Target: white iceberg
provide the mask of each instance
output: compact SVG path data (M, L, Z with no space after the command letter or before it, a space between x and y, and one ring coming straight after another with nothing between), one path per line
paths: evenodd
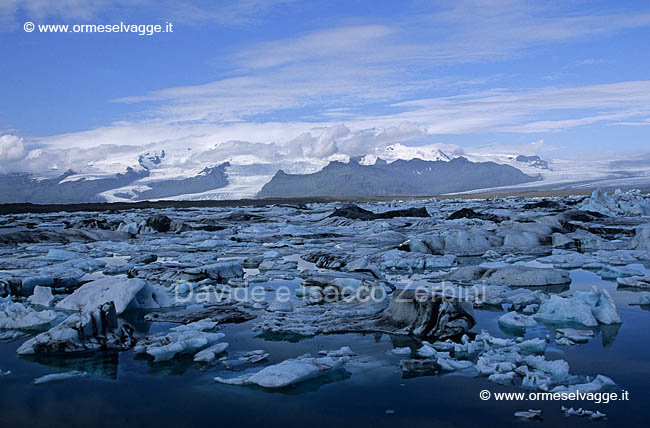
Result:
M137 353L145 353L154 357L154 362L167 361L173 359L176 355L183 354L194 354L201 350L211 346L224 337L224 333L212 333L205 331L214 329L218 323L204 320L172 328L168 334L155 337L148 338L134 348ZM207 353L202 357L208 357Z
M222 383L236 385L243 385L254 384L266 388L281 388L311 379L317 377L344 366L350 357L325 357L315 358L307 354L296 358L287 360L282 362L265 368L256 373L227 379L216 377L215 381Z
M46 307L50 307L54 297L52 293L52 289L50 287L36 286L34 289L33 295L28 298L29 303L33 305L41 306Z
M170 306L170 299L164 290L155 288L149 284L146 280L134 278L128 279L125 274L98 279L85 284L56 305L56 308L71 311L87 311L109 302L114 302L117 314L121 314L129 308L139 308L152 309Z
M223 354L229 346L228 342L221 342L223 343L218 343L207 348L195 354L194 359L195 362L211 362L215 360L219 354Z
M599 392L605 389L617 385L611 378L603 375L597 375L596 378L589 382L584 383L565 386L561 385L554 388L550 391L555 392L577 393L579 392L584 394L588 393L592 393Z
M47 326L56 319L56 313L50 310L36 311L27 306L19 302L15 302L9 297L4 298L0 298L0 329L39 329Z
M574 323L589 327L596 327L598 323L605 324L616 324L622 322L612 298L610 294L604 289L598 289L594 287L592 291L588 292L577 291L570 297L563 297L556 295L551 295L549 299L542 303L537 313L533 315L535 319L548 322L563 323Z
M536 327L537 323L534 318L526 315L520 314L515 311L511 311L503 315L498 319L498 323L502 326L507 328L516 329L523 329Z

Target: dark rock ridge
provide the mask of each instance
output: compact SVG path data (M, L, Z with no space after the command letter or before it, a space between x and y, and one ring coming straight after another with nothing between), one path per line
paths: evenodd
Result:
M399 217L430 217L425 207L415 208L411 208L399 210L394 210L378 213L366 210L354 204L348 204L337 209L328 217L341 217L351 219L365 220L388 219Z
M532 156L518 155L515 160L521 163L525 163L531 166L542 169L550 169L547 161L543 160L538 156Z
M180 311L174 312L154 312L146 315L145 319L149 321L164 322L187 324L194 322L206 320L216 322L220 324L234 323L236 324L245 322L255 318L256 316L233 306L225 305L218 306L211 306L197 309L195 308L186 308Z
M447 161L425 161L420 159L398 160L391 163L377 162L373 165L361 165L357 162L342 163L337 161L332 162L320 171L315 173L302 175L285 174L281 169L261 190L257 196L265 198L276 197L341 196L406 196L433 195L518 184L535 181L540 178L526 175L516 168L491 162L472 162L462 157Z
M446 220L454 220L463 218L474 219L478 219L495 222L496 223L503 221L501 218L495 215L487 213L480 213L473 210L469 208L463 208L456 211L449 216Z

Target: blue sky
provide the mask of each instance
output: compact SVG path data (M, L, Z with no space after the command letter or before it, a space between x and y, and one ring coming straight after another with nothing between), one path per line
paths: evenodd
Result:
M517 150L551 155L647 149L650 122L650 1L423 1L310 1L250 0L239 2L198 1L4 0L0 4L0 44L4 60L0 62L0 148L2 170L43 168L44 162L34 150L66 151L112 145L125 152L162 146L180 149L207 150L224 141L261 143L296 158L362 154L377 145L399 142L414 144L440 143L464 147L512 145ZM155 24L174 23L173 32L146 36L131 34L50 34L22 31L26 21L42 24ZM81 161L90 164L95 161L89 151ZM68 154L59 163L80 161Z

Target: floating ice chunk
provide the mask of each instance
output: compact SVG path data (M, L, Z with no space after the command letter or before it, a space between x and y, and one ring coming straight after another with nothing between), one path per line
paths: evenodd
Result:
M134 278L128 279L125 274L98 279L85 284L56 305L56 308L73 311L87 311L107 302L114 302L118 316L130 307L140 307L151 309L169 306L170 300L163 290L156 289L149 285L146 280Z
M391 350L389 352L396 355L410 355L411 353L411 348L407 347L399 347Z
M34 379L33 384L38 385L55 382L61 381L77 377L84 377L88 375L88 372L76 371L71 371L69 372L60 373L45 375Z
M600 420L606 418L606 414L602 413L598 411L595 411L588 417L592 420Z
M60 324L43 333L25 342L18 348L17 353L21 355L45 353L88 352L101 350L108 351L119 351L131 348L135 341L132 336L132 327L127 324L119 328L114 305L111 301L92 311L74 314L70 316Z
M263 350L254 350L252 351L246 352L244 355L238 358L241 361L249 363L256 363L265 360L269 355L270 354Z
M567 236L561 233L553 233L552 236L552 246L555 248L569 248L573 246L575 246L575 241Z
M273 250L271 250L263 253L262 258L265 259L278 259L282 258L281 254L277 251Z
M281 298L278 296L268 305L267 310L271 312L293 312L293 305L290 299L286 298Z
M598 410L594 411L583 409L582 408L574 409L573 407L569 408L562 406L561 409L565 416L581 416L588 417L593 420L600 420L606 417L606 414L599 412Z
M428 254L432 254L431 249L427 246L426 242L420 239L415 238L411 238L402 245L408 245L409 252L418 252Z
M524 358L524 362L530 367L541 371L547 374L555 381L559 381L568 378L569 374L569 366L567 362L563 360L547 360L542 356L529 355Z
M526 373L522 381L522 387L537 390L548 391L552 382L549 376L544 375L539 373Z
M523 306L540 303L542 293L538 291L534 291L524 288L512 289L506 286L494 285L487 285L479 284L470 288L467 293L468 296L474 296L476 304L500 305L507 304L518 306Z
M587 383L564 386L558 386L552 389L552 392L583 393L592 393L599 392L605 389L616 385L614 381L610 378L602 375L597 375L595 379Z
M215 381L226 384L241 385L254 384L266 388L281 388L311 379L325 374L342 367L348 361L349 357L333 358L335 357L325 357L315 358L308 354L292 359L286 360L278 364L272 365L265 368L256 373L228 379L216 377Z
M482 281L493 284L522 287L527 287L568 284L571 280L568 272L566 271L548 268L538 268L513 265L490 269L481 278Z
M456 256L452 254L438 255L434 255L415 252L406 252L398 250L390 250L380 254L375 260L380 267L385 270L414 270L418 271L433 270L451 267L457 264Z
M551 295L549 300L545 301L540 307L537 313L533 317L538 320L549 322L554 322L563 323L572 322L591 327L599 325L598 324L592 313L592 307L587 303L568 298L564 298L556 295Z
M425 343L422 347L417 350L417 354L420 356L427 358L435 356L437 352L433 347Z
M50 307L52 302L54 299L51 288L50 287L36 286L34 289L33 295L28 298L28 300L32 305L36 305L46 307Z
M575 345L575 343L569 339L565 337L559 337L561 338L556 338L556 342L555 340L556 345L563 346L571 346Z
M587 211L597 212L609 216L645 216L650 215L650 205L646 199L642 196L639 190L631 190L624 193L618 189L610 195L597 189L592 192L591 196L582 203L580 210Z
M502 373L494 373L489 376L488 375L488 380L495 383L503 385L508 385L513 383L516 375L515 373L511 371L512 372Z
M599 322L603 324L616 324L622 321L617 311L616 306L607 290L603 289L598 290L594 287L592 291L588 292L577 291L570 297L566 298L556 295L551 295L549 300L545 301L541 306L537 313L533 315L535 319L548 322L567 323L577 323L589 327L593 327L597 326Z
M214 263L194 268L185 269L183 272L197 279L205 279L206 277L217 281L223 282L233 278L239 278L243 277L244 273L241 259L234 259L230 260L220 260Z
M50 249L45 257L51 260L62 261L71 260L84 257L83 256L75 252L59 249Z
M526 305L522 311L525 314L533 314L538 310L539 306L538 304L528 304L530 305Z
M278 271L287 271L296 270L298 266L298 261L293 261L281 259L266 259L258 266L259 272Z
M556 343L563 345L572 345L576 343L585 343L594 336L594 332L591 330L579 330L568 328L558 329L557 328Z
M351 350L352 349L346 346L344 346L340 348L340 349L332 351L319 351L319 354L322 355L332 357L352 357L357 355L356 353Z
M458 360L451 358L447 356L440 352L436 361L442 370L448 371L452 371L461 370L473 367L475 365L471 361L465 360Z
M501 316L498 320L499 325L508 328L519 330L523 329L536 327L537 325L536 321L533 318L526 315L520 314L515 311L511 311Z
M216 342L226 336L222 333L211 333L204 331L214 329L218 323L204 320L172 328L168 334L146 339L144 343L139 344L135 349L136 353L146 353L154 357L155 362L172 360L177 354L193 354L207 347L211 346Z
M599 293L599 297L597 302L593 309L594 316L599 323L606 324L620 324L622 321L617 311L616 306L609 292L605 289L601 289ZM594 292L598 292L595 289Z
M525 340L516 345L522 352L536 354L542 354L545 352L547 344L546 340L539 338L535 338L531 339Z
M49 310L38 312L18 302L14 302L9 296L5 298L0 298L0 329L38 329L48 326L56 317L56 312Z
M553 250L553 254L550 256L542 257L537 259L538 262L552 264L555 268L570 269L576 269L588 264L595 263L596 259L592 255L579 253L573 251L557 250Z
M529 409L525 411L518 411L514 413L514 416L518 418L533 420L542 420L542 410L530 409Z
M219 354L224 353L229 346L229 344L223 341L222 343L218 343L195 354L194 359L195 362L211 362L215 360Z
M468 255L480 255L493 248L500 247L503 245L503 240L492 233L477 227L469 230L456 230L444 233L443 235L430 238L426 241L428 247L435 251L442 251L449 253Z
M617 284L621 286L627 287L631 287L645 289L650 289L650 275L644 275L646 276L641 276L621 277L617 278Z

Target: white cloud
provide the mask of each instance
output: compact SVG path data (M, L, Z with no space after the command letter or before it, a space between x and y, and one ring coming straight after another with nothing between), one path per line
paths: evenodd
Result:
M0 162L0 166L6 162L14 162L21 159L25 156L25 147L22 138L14 135L4 134L6 135L0 135Z
M406 13L390 22L335 26L245 47L224 60L232 66L229 77L198 85L169 88L114 100L123 103L141 103L153 119L118 123L90 130L29 141L30 150L22 143L22 157L17 156L17 142L0 153L30 171L43 172L52 168L118 172L134 162L139 152L165 148L170 163L177 167L194 168L207 161L217 163L234 158L241 162L322 162L339 157L363 155L393 143L408 143L426 136L508 132L515 133L545 133L593 123L632 124L630 120L650 111L650 81L632 81L587 86L476 90L477 86L485 87L491 76L467 82L456 78L429 78L440 65L478 61L493 61L524 54L538 46L600 36L627 29L650 26L650 14L631 11L597 15L576 13L565 2L535 4L509 1L462 1L429 13ZM15 18L16 11L43 18L87 19L155 5L154 0L142 0L114 10L115 2L80 0L9 0L0 5L0 16ZM170 14L186 22L250 22L282 2L257 0L197 5L186 1L162 1L160 16ZM530 147L519 147L520 152L547 149L543 145L531 143ZM440 88L461 94L454 96L431 96ZM292 110L290 120L282 119L285 110Z

